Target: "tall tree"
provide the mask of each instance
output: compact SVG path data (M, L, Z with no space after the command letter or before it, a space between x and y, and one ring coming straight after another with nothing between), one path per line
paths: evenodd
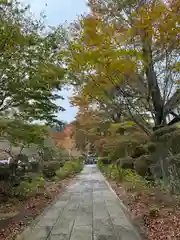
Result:
M58 47L59 32L54 29L45 30L44 26L42 21L33 20L29 12L29 7L23 7L15 1L0 1L0 84L0 115L11 115L20 116L27 120L39 119L51 122L56 120L56 113L64 108L58 106L56 100L63 97L59 96L65 72L62 66L60 57L59 56L59 45Z
M92 11L91 15L86 16L72 26L71 31L71 40L68 41L69 49L66 53L66 58L70 71L74 73L75 77L73 80L77 86L78 95L74 100L75 104L79 105L87 103L91 104L93 103L113 109L117 105L119 114L130 118L144 130L147 134L151 134L153 127L158 128L164 125L169 124L180 119L176 112L179 106L180 97L179 92L179 32L179 20L178 15L179 7L178 3L166 5L161 1L149 1L145 4L138 1L119 1L93 0L88 2ZM173 121L167 122L167 118L170 114L174 117ZM164 21L167 16L170 21Z

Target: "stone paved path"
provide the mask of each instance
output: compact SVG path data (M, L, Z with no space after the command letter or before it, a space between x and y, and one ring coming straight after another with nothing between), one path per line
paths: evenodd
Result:
M58 198L57 202L48 209L38 220L34 226L27 229L17 240L93 240L139 240L140 238L127 218L122 208L119 200L106 183L104 178L101 173L97 170L96 166L85 166L84 170L77 178L76 183L68 187L66 193Z

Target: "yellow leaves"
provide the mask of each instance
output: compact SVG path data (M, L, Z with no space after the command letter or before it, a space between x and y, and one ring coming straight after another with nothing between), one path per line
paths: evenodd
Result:
M113 125L112 123L108 129L108 131L111 135L115 135L119 129L121 124L122 123L114 123Z
M178 71L180 71L180 62L178 62L177 64L176 62L175 69Z
M179 85L180 84L180 80L176 80L176 84Z
M74 96L70 99L70 103L74 106L85 106L89 104L89 101L90 99L88 95L81 94L83 95L78 95Z
M161 19L162 15L165 13L166 9L167 9L165 4L161 3L157 4L159 5L154 5L152 9L150 7L148 14L148 20L152 22L152 23L157 21L157 20Z
M104 95L104 90L105 90L102 84L100 84L96 81L91 80L88 84L85 85L83 89L83 93L84 97L91 99L94 99L95 101L96 97L96 96L100 96L99 97Z
M127 59L121 59L117 60L111 64L109 68L110 74L115 72L120 71L122 75L127 73L134 72L135 68L136 70L136 66L135 62L134 62L129 58L125 58Z
M110 28L105 26L103 22L98 19L97 19L92 16L89 16L81 20L81 25L82 29L80 33L81 42L82 40L89 48L102 47L104 42L107 41L108 37L108 36L110 33Z
M126 121L124 122L114 123L110 125L109 129L108 127L108 131L112 136L113 134L113 136L117 134L120 129L124 129L125 130L129 128L131 128L136 125L135 124L133 121Z
M155 39L153 41L158 40L162 45L162 43L166 43L174 33L172 32L175 32L177 28L176 23L178 17L172 13L171 9L167 7L167 5L161 2L159 2L153 5L150 4L142 7L139 11L134 14L134 25L131 30L131 34L135 34L135 32L138 36L140 34L142 30L145 30L148 35ZM135 27L136 31L133 31Z
M180 72L180 62L178 62L172 66L171 69L172 70L179 72Z
M130 128L135 126L136 124L132 121L126 121L121 123L121 127L126 128Z
M176 41L178 41L178 35L180 31L180 19L177 13L177 9L170 6L169 4L168 6L162 2L159 2L153 5L149 4L147 4L138 11L139 12L134 13L134 25L132 29L131 28L131 33L132 35L136 34L140 34L142 30L146 30L146 34L147 33L152 37L154 41L158 42L160 46L164 47L163 48L167 45L173 44L177 44ZM134 30L134 26L136 30L135 32Z
M140 70L141 72L146 63L142 55L142 48L141 39L143 30L147 33L147 37L152 41L152 49L153 49L167 43L171 43L170 39L174 41L176 39L179 25L175 24L179 21L176 13L174 16L171 9L160 1L154 4L148 3L132 14L132 17L126 21L123 21L116 19L116 15L112 15L113 22L107 21L106 22L105 15L98 15L98 18L92 15L80 20L77 30L79 34L74 40L70 50L72 54L69 61L69 67L74 73L83 74L80 76L84 76L80 95L84 100L74 100L75 104L89 103L98 100L107 101L106 91L120 85L125 82L132 86L132 79L137 80L131 76L136 76ZM170 21L164 21L167 16L171 17ZM113 14L110 11L109 14Z
M139 19L139 23L138 27L148 28L149 25L151 25L158 20L159 20L164 13L166 9L166 5L162 3L158 3L160 4L154 4L153 6L149 5L148 4L142 7L136 12L133 15L134 18Z

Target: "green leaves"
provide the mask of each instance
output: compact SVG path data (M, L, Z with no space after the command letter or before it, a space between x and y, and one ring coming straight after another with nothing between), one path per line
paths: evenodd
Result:
M60 39L61 37L59 32L55 29L50 31L46 35L42 32L43 28L43 23L40 21L33 20L28 13L28 7L22 7L13 0L11 5L8 5L4 2L1 10L3 13L0 20L0 80L0 115L3 115L7 111L12 113L12 108L15 115L30 121L38 119L48 122L56 121L56 113L65 109L61 107L54 101L63 98L56 93L58 92L64 84L64 79L65 71L61 63L58 52L55 48L54 43L59 44L59 48L61 43Z
M3 137L15 146L28 146L33 143L39 145L43 144L44 140L48 133L46 127L44 126L39 125L35 124L28 124L28 123L18 119L12 120L11 120L4 119L0 121L0 122L1 137Z

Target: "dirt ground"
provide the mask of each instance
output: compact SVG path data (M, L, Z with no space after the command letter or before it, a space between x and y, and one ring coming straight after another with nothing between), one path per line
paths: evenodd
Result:
M118 184L112 181L110 181L112 187L127 208L134 224L142 234L143 239L152 240L180 240L180 208L179 204L175 204L167 201L167 198L163 199L158 197L158 194L153 191L149 194L144 193L135 191L128 191L123 184Z

